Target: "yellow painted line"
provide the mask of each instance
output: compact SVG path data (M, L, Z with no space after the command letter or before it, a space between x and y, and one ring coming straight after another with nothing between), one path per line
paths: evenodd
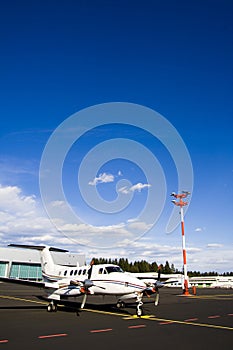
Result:
M224 326L216 325L201 323L190 322L175 320L168 319L158 318L152 315L147 315L139 317L137 315L133 315L131 316L127 314L112 312L103 311L99 310L87 309L86 308L82 310L84 311L101 314L121 317L125 320L136 319L146 319L150 321L155 321L167 323L172 323L188 325L193 326L211 328L216 329L229 330L233 331L233 327ZM0 294L0 298L5 299L35 303L43 305L47 305L47 303L45 302L35 301L28 299L21 298L9 296L1 295Z
M154 318L156 316L154 315L144 315L140 316L140 317L136 315L131 315L133 316L128 316L123 318L123 320L132 320L136 318L142 318L146 320L150 318Z
M231 297L233 297L233 293L231 294L214 294L216 295L209 294L211 295L206 294L205 296L205 294L202 296L206 297L204 296L210 297L208 296L212 297L210 296L222 297L226 296Z
M123 318L124 320L141 319L146 319L151 321L155 321L162 322L168 324L172 324L173 323L186 325L203 327L210 328L226 330L230 330L233 331L233 327L231 327L216 325L201 323L190 322L175 320L168 319L158 318L152 315L147 315L139 317L136 315L132 315L132 316L125 314L111 312L107 312L98 310L86 309L82 309L85 311L107 315L119 316Z
M166 319L158 318L154 317L156 318L149 318L149 320L162 322L169 323L183 324L187 325L203 327L209 328L220 329L229 330L233 331L233 327L224 326L208 324L200 323L190 322L175 320Z
M130 320L138 318L140 318L136 315L128 315L125 317L123 317L123 320ZM143 317L142 315L141 317Z
M213 294L215 295L211 294L195 295L182 295L184 294L179 295L177 295L182 297L201 298L211 298L220 297L233 298L233 293L231 294Z
M211 300L233 300L233 295L214 295L216 296L208 295L205 295L201 296L192 296L192 298L196 299ZM187 297L189 297L188 295Z
M140 317L139 317L136 315L122 314L124 313L111 312L99 310L89 309L84 308L83 311L85 311L95 313L106 315L118 316L121 317L126 320L129 319L148 319L152 317L156 317L153 315L143 315Z
M122 319L126 320L139 319L148 319L156 317L153 315L143 315L139 317L136 315L129 315L131 316L127 316Z
M81 310L85 311L95 313L106 315L110 315L123 317L127 317L129 316L128 314L124 314L115 312L110 312L98 310L90 309L83 308L85 309L81 309L80 311L83 311Z
M21 298L17 297L10 296L0 295L0 298L5 299L20 301L22 301L34 303L38 304L47 305L47 303L45 302L40 301L36 301L28 299Z

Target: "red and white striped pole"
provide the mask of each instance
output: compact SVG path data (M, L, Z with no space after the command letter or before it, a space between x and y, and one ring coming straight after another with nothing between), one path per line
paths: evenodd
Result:
M184 287L183 294L185 295L189 295L188 286L187 264L187 259L185 243L185 237L184 222L184 218L183 207L187 205L188 203L189 202L185 202L181 199L188 197L186 196L191 193L188 192L184 192L181 194L172 193L171 195L180 200L177 203L174 199L172 202L176 205L180 207L181 222L182 242L183 259L184 279Z

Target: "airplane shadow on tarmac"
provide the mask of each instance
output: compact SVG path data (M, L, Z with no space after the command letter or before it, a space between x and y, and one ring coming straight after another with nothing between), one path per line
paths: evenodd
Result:
M134 302L126 303L124 308L118 308L115 302L98 302L100 301L90 303L89 304L87 300L84 311L86 309L118 314L122 314L123 313L130 316L134 315L136 308L137 304ZM46 297L39 295L33 295L34 298L41 301L45 305L10 305L0 306L0 310L43 310L41 309L47 310L47 304L50 301ZM62 302L58 302L57 307L57 312L75 313L79 316L82 312L81 305L81 301L62 300ZM152 302L150 301L144 301L144 308L145 314L147 309L146 305ZM27 301L34 302L31 299ZM27 302L26 298L24 302Z

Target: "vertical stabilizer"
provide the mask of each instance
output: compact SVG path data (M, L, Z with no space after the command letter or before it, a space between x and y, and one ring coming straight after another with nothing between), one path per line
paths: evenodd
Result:
M49 247L44 247L44 249L40 251L40 253L42 272L43 278L47 281L49 281L54 278L53 277L55 273L55 267L53 259Z
M40 256L42 271L42 275L44 280L47 281L56 281L58 277L58 269L53 260L52 256L51 251L56 252L67 252L67 250L45 246L28 245L10 244L9 246L18 248L29 249L34 249L39 251L40 252Z

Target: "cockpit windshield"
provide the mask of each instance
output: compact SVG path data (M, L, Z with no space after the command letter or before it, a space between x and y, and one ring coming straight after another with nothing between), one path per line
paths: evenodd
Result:
M107 266L106 269L108 273L116 272L120 272L123 273L124 271L118 266Z

